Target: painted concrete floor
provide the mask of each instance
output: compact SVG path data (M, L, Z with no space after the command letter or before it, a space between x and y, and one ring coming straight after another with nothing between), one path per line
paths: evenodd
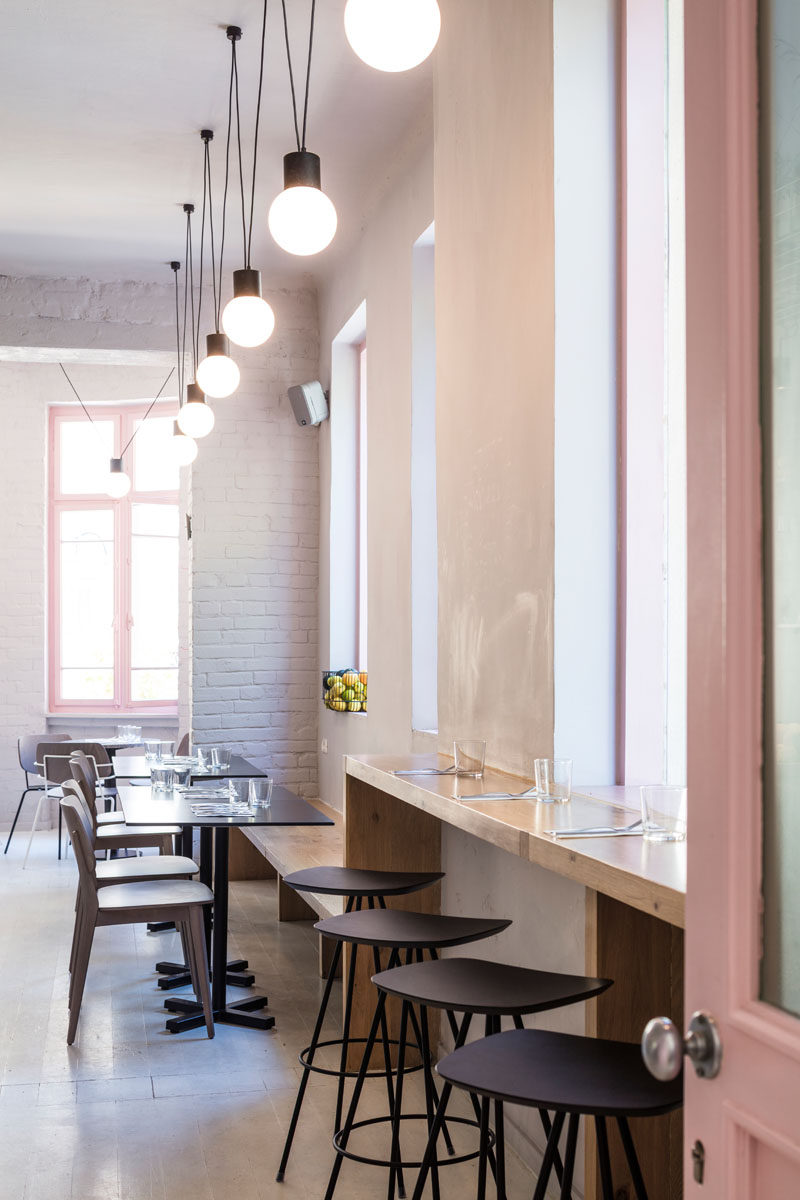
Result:
M76 1043L66 1046L68 964L76 874L75 860L57 862L54 833L37 833L27 870L20 869L26 838L19 836L0 868L0 1200L322 1200L331 1166L332 1082L317 1075L310 1086L285 1184L276 1184L275 1175L300 1073L296 1054L309 1040L321 992L315 937L310 923L278 924L273 883L241 882L231 886L230 952L248 958L257 978L256 991L268 993L277 1028L267 1033L220 1025L212 1042L199 1030L172 1036L164 1030L165 1014L152 967L157 959L178 957L175 934L148 935L144 926L101 929L96 933ZM337 1189L337 1200L377 1200L387 1195L385 1171L346 1162ZM441 1171L442 1200L466 1200L476 1194L474 1162ZM533 1193L534 1179L509 1150L509 1197L527 1199ZM360 1117L386 1112L386 1089L380 1080L368 1084ZM357 1145L368 1153L386 1153L384 1136L365 1132ZM409 1090L417 1112L423 1107L419 1076L410 1076ZM403 1153L418 1151L419 1141L410 1135ZM231 1000L246 994L230 988Z

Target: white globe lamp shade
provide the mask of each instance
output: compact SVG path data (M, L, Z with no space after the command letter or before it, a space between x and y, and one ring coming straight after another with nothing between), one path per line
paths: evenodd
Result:
M197 367L196 382L205 394L213 398L224 398L233 394L239 386L240 374L238 366L229 355L229 342L225 334L207 334L207 354Z
M177 424L182 434L195 439L205 437L213 430L215 422L215 415L210 406L206 403L204 395L197 384L188 384L187 389L187 400L180 408L177 419Z
M275 326L275 317L272 308L262 297L260 271L244 269L233 272L234 297L227 303L222 313L222 328L232 343L249 349L263 344L270 338Z
M336 232L338 221L336 210L331 200L320 188L320 161L318 156L304 150L286 155L284 159L284 190L273 200L268 217L269 229L276 243L289 253L299 256L311 256L323 250L331 243Z
M181 431L176 420L171 443L171 449L174 461L179 467L188 466L198 457L198 447L195 440Z
M385 72L402 72L417 66L431 54L438 40L441 26L441 16L437 0L347 0L344 15L345 32L352 49L369 66Z
M110 468L107 483L107 494L114 499L120 499L127 495L131 488L131 481L129 476L123 469L122 459L111 458L110 463Z

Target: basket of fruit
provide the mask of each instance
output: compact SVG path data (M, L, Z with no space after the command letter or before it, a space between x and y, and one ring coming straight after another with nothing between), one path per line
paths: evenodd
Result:
M337 671L331 670L323 672L322 678L323 690L323 699L326 707L333 711L353 713L367 712L367 672L357 672L353 667Z

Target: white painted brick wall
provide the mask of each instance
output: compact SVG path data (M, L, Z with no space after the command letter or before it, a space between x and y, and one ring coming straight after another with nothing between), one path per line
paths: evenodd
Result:
M288 386L318 377L317 295L311 290L277 292L269 297L276 314L276 332L263 350L233 351L242 371L242 383L234 397L213 403L217 421L192 469L193 525L193 729L196 742L227 744L276 776L277 781L304 795L317 796L318 634L317 592L318 588L319 487L317 430L296 425L286 395Z

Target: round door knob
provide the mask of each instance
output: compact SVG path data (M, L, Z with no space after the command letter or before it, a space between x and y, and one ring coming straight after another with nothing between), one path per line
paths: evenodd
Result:
M716 1022L710 1014L696 1011L691 1020L685 1039L670 1018L658 1017L648 1022L642 1037L641 1046L643 1059L648 1069L655 1078L664 1081L675 1079L681 1071L684 1053L690 1058L699 1077L707 1079L715 1077L719 1072L722 1054L722 1047Z

